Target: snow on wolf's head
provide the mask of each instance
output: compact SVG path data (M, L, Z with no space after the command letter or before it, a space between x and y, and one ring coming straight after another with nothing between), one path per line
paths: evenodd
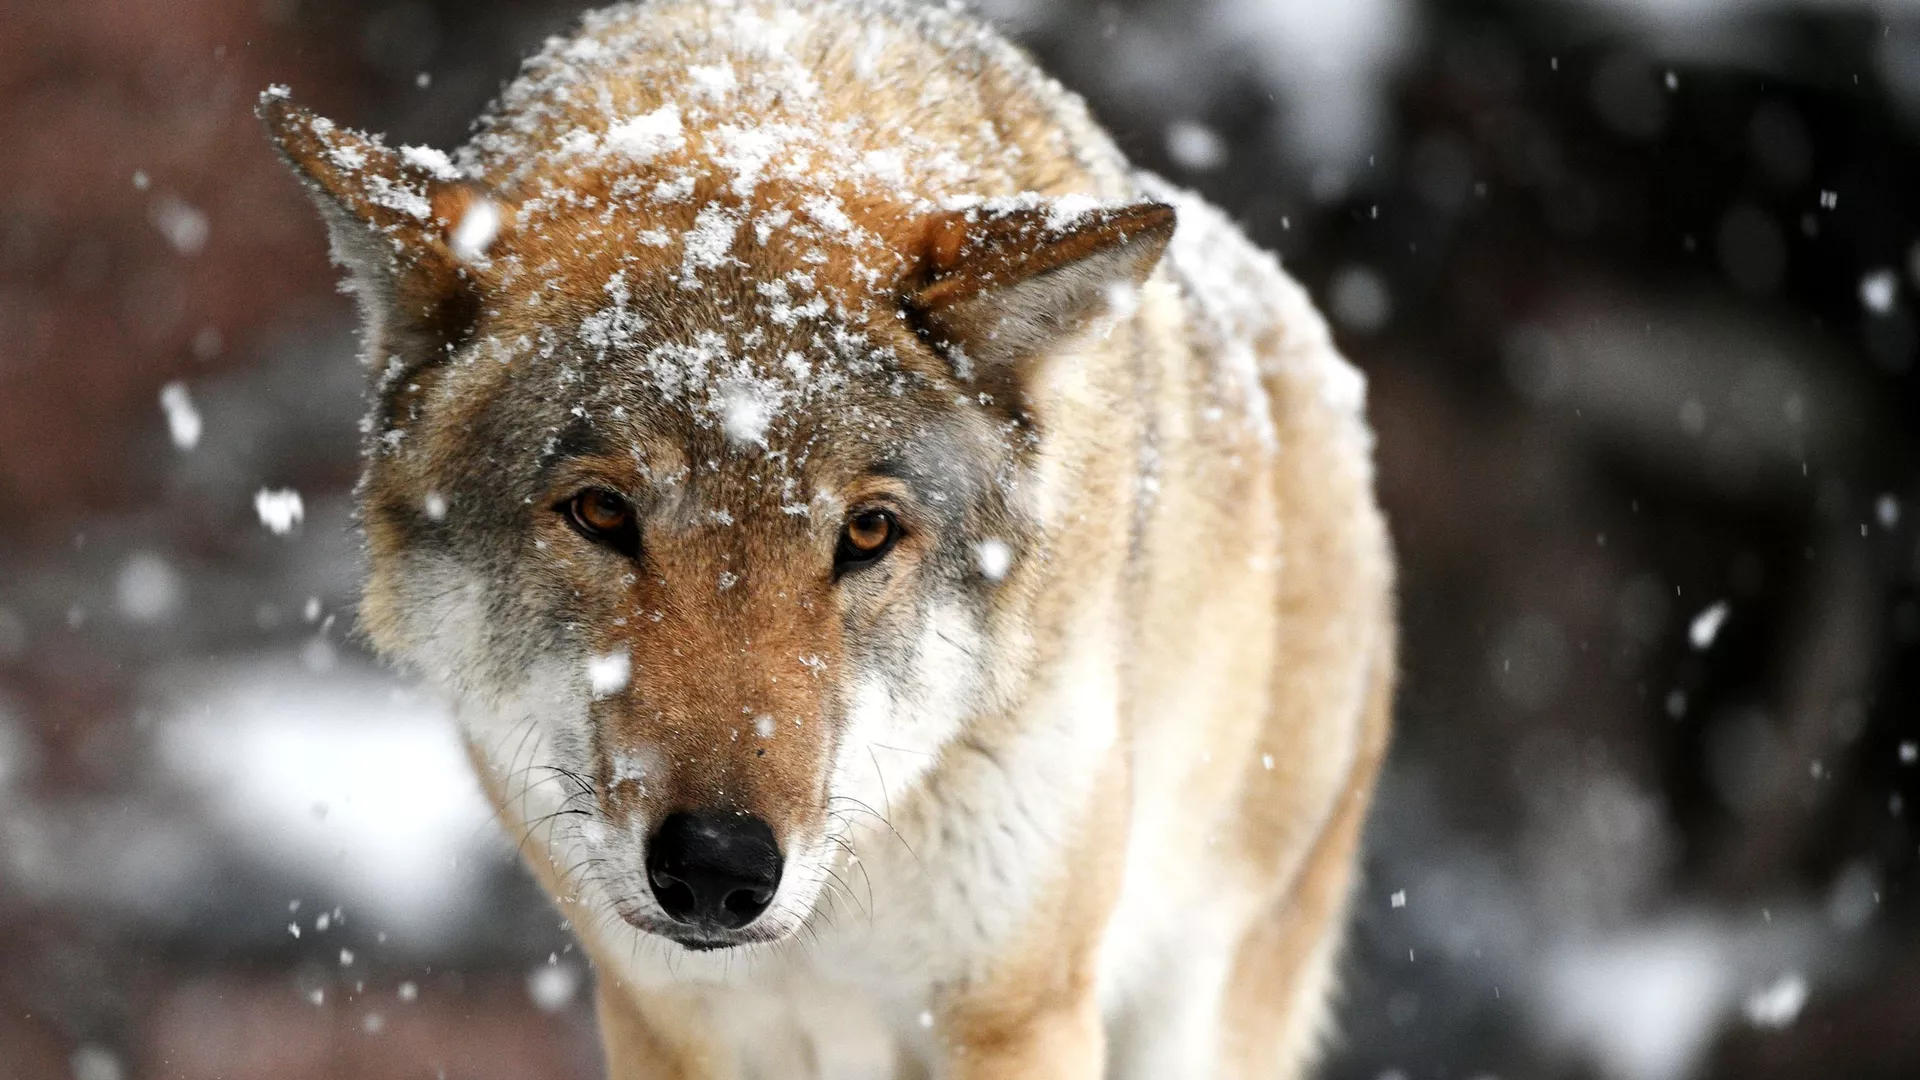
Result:
M887 117L886 98L822 90L884 78L898 45L858 38L867 54L794 44L820 28L794 23L774 44L692 4L675 62L652 67L623 37L645 9L616 9L537 57L459 158L385 143L315 116L270 90L260 111L289 161L314 191L365 317L366 358L377 373L360 504L371 556L362 620L379 649L453 692L506 822L545 837L569 887L637 926L696 949L770 940L792 933L812 911L844 834L885 800L900 797L973 717L994 709L1047 536L1038 486L1049 433L1044 405L1028 393L1033 373L1147 278L1173 229L1168 207L1017 193L1087 183L1038 125L1018 155L981 119L990 105L956 90L951 116Z

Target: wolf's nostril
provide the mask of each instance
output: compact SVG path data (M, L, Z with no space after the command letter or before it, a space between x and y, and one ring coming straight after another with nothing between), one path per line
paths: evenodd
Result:
M668 916L681 923L736 929L746 926L766 910L776 892L782 869L782 857L769 825L753 815L729 810L711 810L670 814L648 842L647 873L657 901Z
M654 889L657 898L665 910L676 919L684 918L682 913L691 912L697 902L690 886L669 877L656 876L653 882Z
M728 893L723 901L723 905L729 913L742 920L742 924L756 918L767 907L772 895L770 890L758 890L738 889Z

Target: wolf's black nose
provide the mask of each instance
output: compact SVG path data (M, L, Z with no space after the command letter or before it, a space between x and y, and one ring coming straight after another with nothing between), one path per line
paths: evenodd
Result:
M770 825L756 816L728 809L669 814L648 844L647 869L653 891L665 914L681 923L738 929L748 925L769 906L780 879L783 860Z

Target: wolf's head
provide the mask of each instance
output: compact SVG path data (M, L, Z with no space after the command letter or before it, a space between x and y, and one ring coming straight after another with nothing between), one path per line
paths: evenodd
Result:
M1059 197L931 198L925 168L810 128L700 126L658 96L543 120L540 133L498 124L456 168L445 156L339 128L270 91L261 111L286 157L314 190L364 313L366 355L376 374L360 505L372 563L362 620L378 648L453 692L509 817L581 857L566 871L630 923L697 949L776 939L806 920L849 830L911 787L970 720L1003 702L1021 665L1020 617L1047 556L1043 479L1050 416L1032 388L1035 368L1110 314L1149 275L1173 229L1170 208Z

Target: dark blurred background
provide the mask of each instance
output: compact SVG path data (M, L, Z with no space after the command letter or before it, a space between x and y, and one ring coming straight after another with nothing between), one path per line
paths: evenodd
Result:
M1329 1077L1350 1080L1912 1077L1920 1074L1915 805L1920 798L1920 376L1920 4L1839 0L1175 0L991 2L982 9L1087 99L1139 163L1211 195L1308 285L1370 381L1382 492L1403 558L1406 671L1398 740L1377 811ZM581 9L560 0L0 0L0 1078L589 1078L598 1067L583 963L490 824L438 705L371 663L351 630L358 553L348 514L362 378L318 220L249 115L254 94L277 81L339 121L449 148L527 52ZM276 535L254 505L261 490L299 492L303 520Z

